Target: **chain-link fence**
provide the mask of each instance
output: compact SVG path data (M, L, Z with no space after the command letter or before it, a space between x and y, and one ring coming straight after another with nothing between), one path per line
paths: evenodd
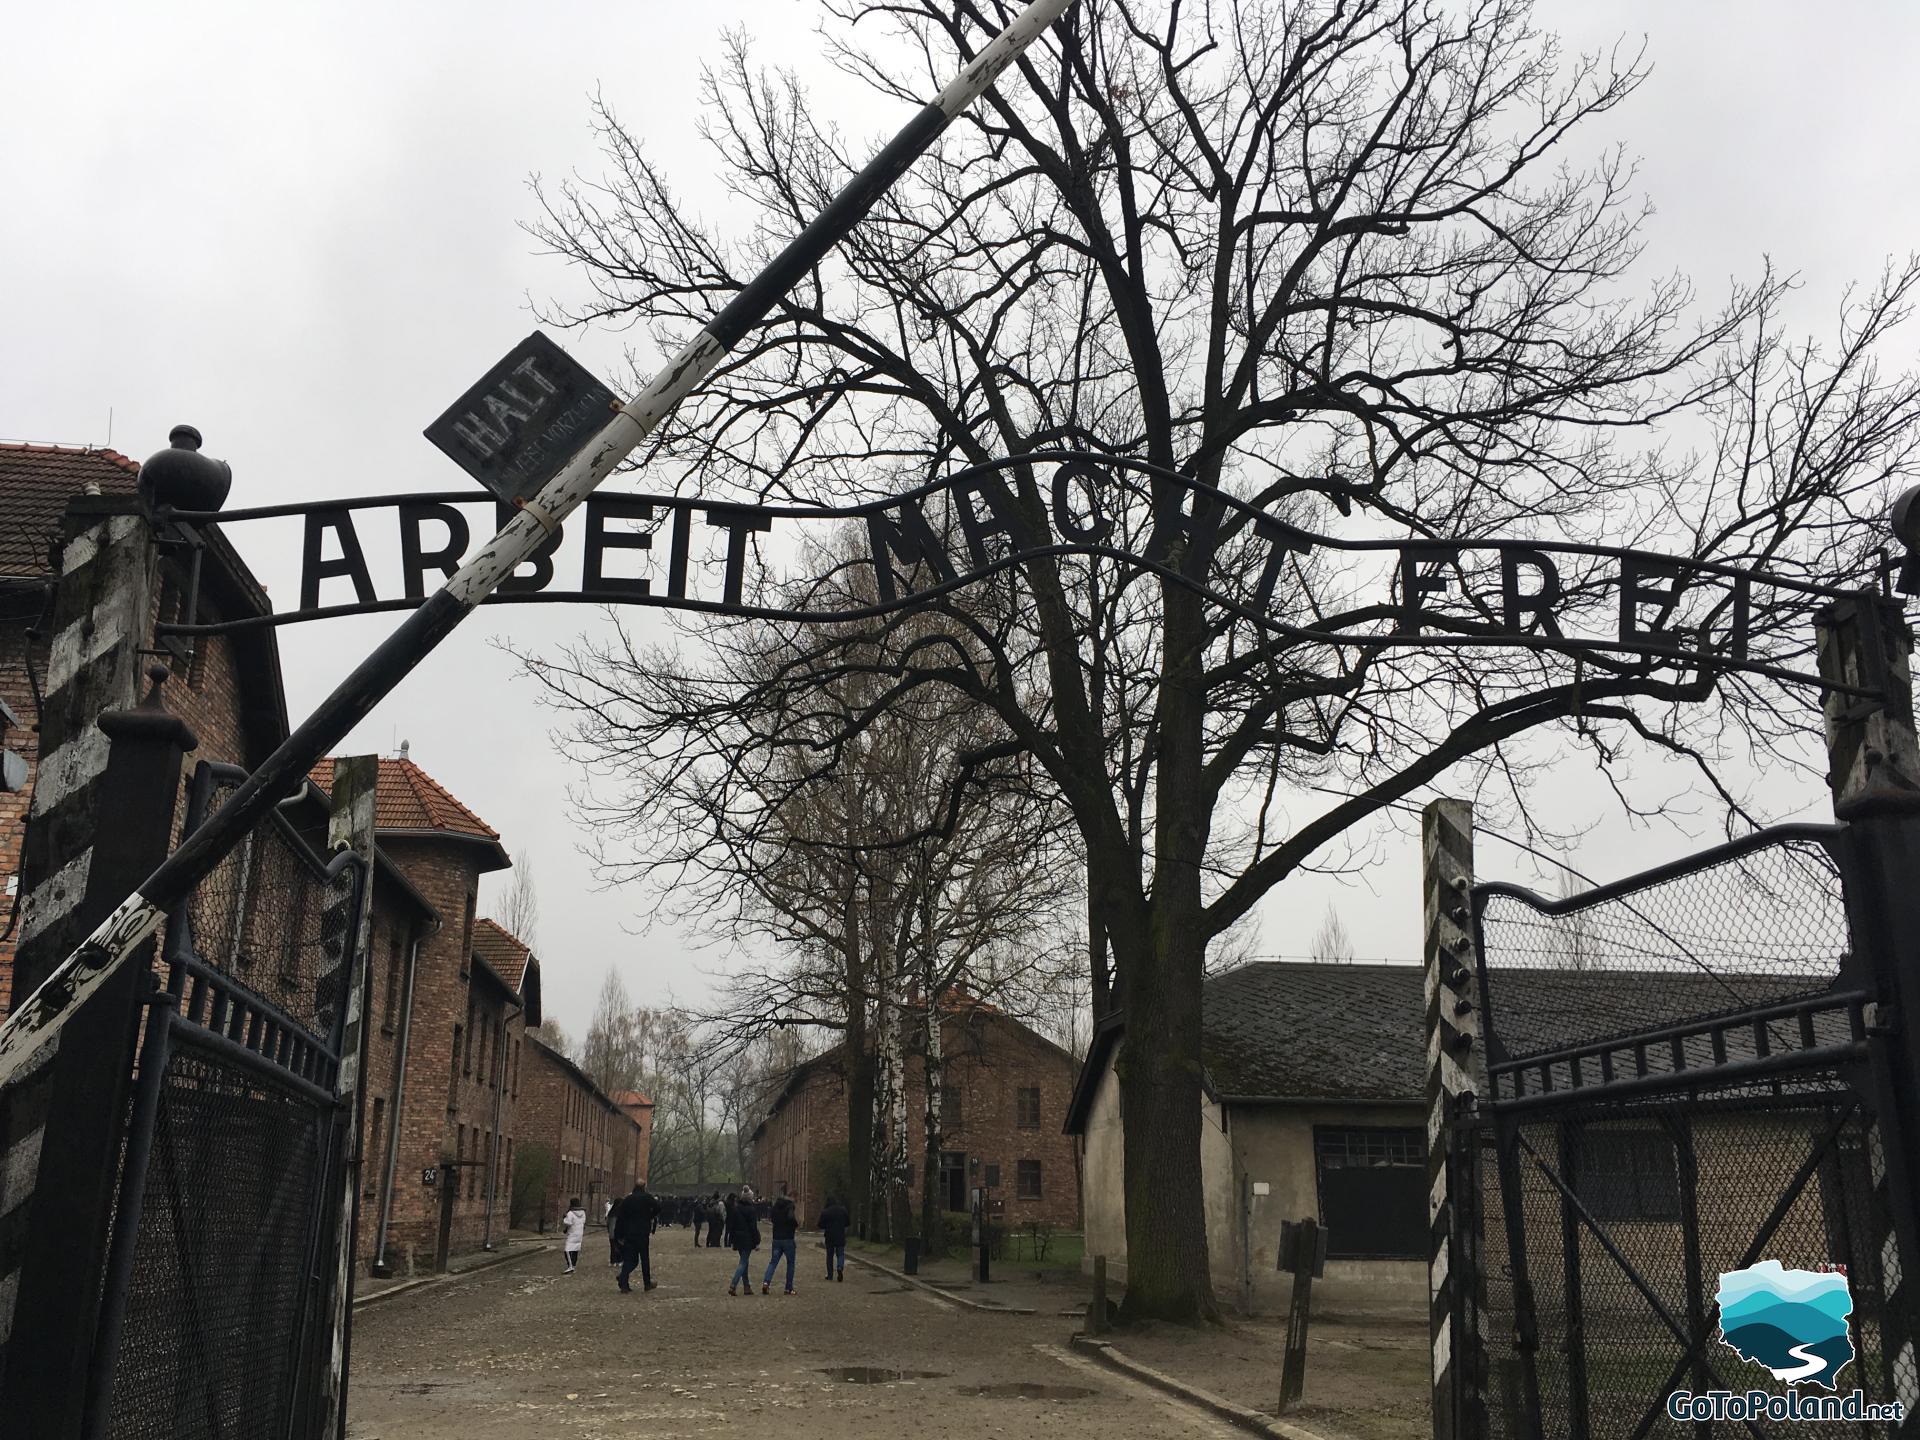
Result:
M104 1300L97 1433L118 1440L281 1440L300 1434L297 1403L326 1357L328 1300L320 1249L331 1228L339 1187L328 1182L342 1160L344 1130L334 1093L340 1064L342 980L350 970L360 873L349 856L327 861L302 834L296 818L278 812L246 838L172 918L162 954L165 997L154 1009L141 1047ZM209 814L240 774L205 764L195 772L187 828ZM326 809L317 803L308 819L323 826Z
M1876 1101L1874 981L1855 951L1844 883L1848 842L1839 828L1795 826L1573 899L1552 901L1503 884L1475 889L1482 1000L1481 1107L1456 1135L1461 1178L1471 1177L1477 1263L1460 1305L1478 1310L1479 1355L1463 1370L1488 1436L1619 1440L1642 1436L1890 1434L1886 1423L1676 1416L1667 1408L1675 1392L1821 1396L1859 1392L1871 1404L1912 1395L1911 1318L1897 1295L1901 1256ZM1783 1281L1846 1295L1847 1309L1801 1334L1743 1301L1743 1272L1766 1263L1846 1280Z

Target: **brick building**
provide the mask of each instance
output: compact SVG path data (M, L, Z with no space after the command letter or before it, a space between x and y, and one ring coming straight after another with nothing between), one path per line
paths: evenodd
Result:
M132 705L146 686L143 670L159 659L170 671L163 701L192 728L200 743L190 759L253 766L285 737L287 722L276 641L270 628L191 638L155 634L160 622L215 621L268 612L265 592L216 527L155 522L135 495L139 464L109 449L0 443L0 698L14 717L0 743L27 761L27 784L0 796L0 1015L9 1009L15 953L30 949L34 974L42 974L78 940L68 923L84 890L107 746L95 723L102 712ZM28 878L38 889L28 904Z
M27 761L26 785L0 793L0 1015L7 1009L16 962L26 980L45 975L82 937L75 922L106 800L98 792L107 752L100 715L135 704L154 664L168 671L161 702L193 730L199 743L188 759L253 768L288 734L276 633L266 626L216 636L164 633L162 626L208 623L270 613L266 594L215 524L183 522L154 511L137 492L139 465L112 450L0 443L0 698L12 716L0 743ZM479 877L511 864L496 832L405 756L381 760L376 798L376 860L371 922L372 985L358 1260L397 1272L427 1266L505 1235L517 1141L516 1104L524 1078L526 1026L540 1022L540 965L524 944L475 914ZM315 768L313 789L280 812L319 850L324 846L332 762ZM629 1166L646 1148L621 1133Z
M1062 1130L1079 1068L1070 1054L1026 1025L982 1003L958 1004L944 1023L943 1129L938 1174L942 1210L966 1210L971 1187L984 1186L997 1214L1010 1226L1036 1222L1077 1229L1081 1213L1078 1143ZM807 1221L817 1214L828 1190L846 1185L847 1101L840 1046L795 1068L753 1135L752 1182L764 1194L781 1181L788 1183ZM910 1192L916 1214L920 1209L926 1143L913 1098L921 1093L923 1067L917 1055L907 1061L906 1087L913 1121L909 1125Z
M655 1102L639 1091L617 1091L610 1098L632 1123L632 1129L622 1129L616 1147L614 1165L616 1175L629 1175L628 1189L634 1180L646 1181L650 1175L650 1158Z
M511 865L497 833L405 755L380 760L376 805L376 840L381 853L439 921L405 945L376 929L374 1010L381 1020L370 1044L366 1145L383 1156L377 1193L364 1200L360 1260L394 1273L444 1264L446 1258L498 1240L506 1230L518 1100L524 1077L524 1030L540 1021L539 963L527 948L493 922L476 920L479 876ZM312 777L323 793L331 784L331 762L322 762Z
M522 1141L519 1164L525 1167L521 1223L547 1225L564 1211L570 1198L580 1197L590 1217L597 1219L609 1198L628 1192L636 1181L645 1179L645 1135L632 1113L601 1090L579 1066L536 1036L528 1036L520 1121Z

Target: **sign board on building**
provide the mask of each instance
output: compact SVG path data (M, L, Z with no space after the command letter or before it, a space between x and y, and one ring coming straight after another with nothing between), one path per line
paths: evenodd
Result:
M431 1187L436 1186L438 1181L438 1172L436 1167L424 1167L421 1173L421 1181L424 1186Z
M537 330L518 345L425 430L425 436L490 491L507 503L523 502L533 495L607 424L619 403L612 391Z

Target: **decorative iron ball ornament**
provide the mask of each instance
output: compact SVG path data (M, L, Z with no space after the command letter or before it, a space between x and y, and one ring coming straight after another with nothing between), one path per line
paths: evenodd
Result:
M137 491L150 507L166 506L186 511L217 511L228 496L233 479L229 463L199 453L203 437L194 426L183 424L174 426L169 435L170 447L155 453L144 462L139 474Z

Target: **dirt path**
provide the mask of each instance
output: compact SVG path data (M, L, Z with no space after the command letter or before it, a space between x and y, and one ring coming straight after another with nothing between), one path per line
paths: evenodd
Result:
M620 1295L607 1267L588 1264L570 1278L536 1258L394 1300L359 1317L354 1326L350 1440L609 1440L640 1435L693 1436L761 1430L782 1440L853 1440L911 1435L924 1440L1043 1436L1048 1440L1108 1440L1117 1435L1223 1440L1243 1433L1065 1351L1068 1320L972 1314L863 1270L829 1286L813 1270L820 1252L803 1249L796 1296L727 1297L732 1252L689 1249L670 1238L660 1247L654 1292Z

